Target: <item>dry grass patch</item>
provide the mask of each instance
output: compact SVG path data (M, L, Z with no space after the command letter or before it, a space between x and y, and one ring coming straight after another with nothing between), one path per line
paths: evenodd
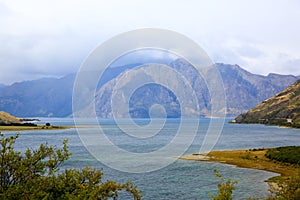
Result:
M251 150L241 150L219 151L214 151L204 155L194 154L192 155L182 156L181 159L190 160L202 161L211 162L216 162L230 164L235 165L239 167L246 168L250 168L268 171L277 173L281 174L280 179L284 179L289 176L295 176L300 172L299 166L272 161L265 157L265 152L266 154L267 149L257 149Z

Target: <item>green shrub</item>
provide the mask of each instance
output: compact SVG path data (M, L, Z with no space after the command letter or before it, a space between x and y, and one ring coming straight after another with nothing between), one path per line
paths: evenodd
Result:
M75 169L68 169L63 172L58 173L60 165L69 158L71 154L68 149L66 139L63 143L62 148L58 148L41 144L37 150L28 149L23 153L15 151L13 146L19 135L7 137L0 133L0 199L42 199L46 200L59 199L107 199L112 198L116 199L119 195L119 191L125 191L135 199L141 199L141 195L136 186L129 182L122 184L112 181L102 181L102 171L95 170L87 167L81 170Z
M285 163L300 165L300 146L288 146L286 147L277 147L279 148L268 149L265 155L269 159Z
M231 181L231 179L227 179L226 183L225 181L221 175L217 170L214 170L215 176L219 179L218 188L218 194L214 196L213 197L210 193L209 196L211 199L212 200L231 200L233 199L232 194L235 189L235 186L233 185L237 184L237 180Z

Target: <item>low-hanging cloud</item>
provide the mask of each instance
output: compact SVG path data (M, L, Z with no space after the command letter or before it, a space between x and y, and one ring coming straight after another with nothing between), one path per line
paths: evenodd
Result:
M168 0L162 2L157 0L149 1L128 0L128 1L115 0L109 1L37 1L29 0L25 2L20 0L15 1L3 0L0 4L0 83L8 83L47 76L60 76L77 71L83 61L96 46L113 36L125 31L139 28L150 27L170 29L183 34L198 42L215 62L220 62L239 65L254 73L266 74L272 72L278 73L300 75L299 61L300 57L300 39L297 35L300 31L300 2L296 1L285 2L281 1L242 1L230 0L221 2L216 0L208 1L200 1L192 0L188 2L179 2Z

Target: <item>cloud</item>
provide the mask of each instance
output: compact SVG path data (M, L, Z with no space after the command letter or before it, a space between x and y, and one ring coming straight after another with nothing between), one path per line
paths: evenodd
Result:
M264 73L266 74L270 72L270 70L275 73L280 73L296 75L300 75L300 58L295 58L287 54L281 53L280 52L276 54L275 53L270 55L269 56L266 60L268 60L269 61L264 63L259 64L255 64L255 66L259 67L260 66L263 70L264 68Z
M254 46L250 45L242 45L244 46L237 47L236 51L237 51L240 56L247 58L254 58L258 59L259 57L263 56L263 52Z
M296 0L275 2L270 0L263 1L255 0L240 1L236 0L219 1L215 0L209 1L203 1L191 0L187 2L167 0L163 1L156 0L148 1L138 0L84 1L72 1L68 0L62 1L36 1L32 0L24 1L18 0L14 1L4 0L0 4L0 65L1 70L0 77L0 83L6 83L45 76L61 76L68 73L76 72L83 61L94 48L106 40L122 32L140 28L151 27L169 29L183 34L198 42L214 61L232 64L238 64L252 72L265 74L270 72L296 74L300 74L300 69L297 68L300 57L300 39L298 35L300 31L300 2ZM287 56L279 56L283 53Z
M114 61L111 67L117 67L129 64L133 64L142 63L140 64L149 63L157 63L168 64L178 58L176 55L169 52L156 49L143 49L139 50L138 50L130 52L129 53L118 58Z
M24 79L26 75L30 79L40 76L45 76L49 75L56 76L61 76L76 71L81 62L90 50L83 44L76 43L76 38L68 37L57 37L49 35L7 36L0 37L1 45L0 51L1 69L7 73L0 73L1 80L8 81L17 74L24 74ZM78 49L78 51L73 51L70 49Z
M11 15L11 10L3 3L0 2L0 15L2 18L8 16L10 13Z

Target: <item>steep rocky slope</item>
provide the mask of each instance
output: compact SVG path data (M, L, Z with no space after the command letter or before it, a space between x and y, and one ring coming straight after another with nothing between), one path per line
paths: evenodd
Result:
M243 69L237 65L230 65L217 63L216 68L218 69L223 80L224 88L226 96L226 108L220 108L227 110L227 116L236 116L248 110L264 100L270 97L284 89L297 80L297 77L290 75L286 75L270 74L267 76L253 74ZM139 89L133 95L129 103L131 117L145 117L149 116L149 108L154 104L162 104L166 109L168 117L178 117L180 114L178 103L174 95L169 91L162 87L152 84ZM205 80L200 77L192 66L182 60L178 59L169 65L180 73L190 82L199 101L200 111L201 111L200 116L209 116L211 107L210 100L210 92L206 86ZM97 115L104 118L112 117L110 101L113 88L121 77L117 77L110 81L100 88L96 94L96 98L95 102ZM215 75L211 69L203 70L208 80L212 80ZM134 80L135 70L125 78L129 82ZM84 113L92 113L91 109ZM173 104L173 108L169 106Z
M292 85L286 89L272 97L262 102L252 109L245 113L240 115L236 118L234 122L239 123L258 123L274 125L280 125L296 127L300 127L300 79Z

